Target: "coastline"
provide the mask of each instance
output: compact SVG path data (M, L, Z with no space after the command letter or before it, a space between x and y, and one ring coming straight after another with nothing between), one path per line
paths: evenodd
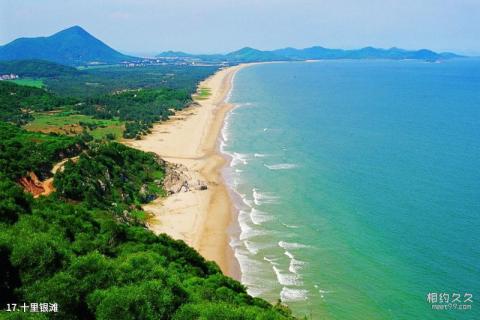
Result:
M152 213L153 217L148 226L156 234L165 233L176 239L182 240L194 248L206 259L215 261L225 274L240 281L240 268L229 242L229 228L233 225L236 213L221 171L227 162L226 157L220 151L218 143L227 113L234 107L226 101L232 87L232 81L237 71L249 64L243 64L222 69L200 83L199 87L210 89L210 95L206 98L194 100L199 103L178 112L169 120L154 125L152 132L141 140L123 141L127 145L148 152L154 152L167 162L184 165L192 176L207 183L207 190L193 190L177 193L164 198L159 198L144 206L145 211Z

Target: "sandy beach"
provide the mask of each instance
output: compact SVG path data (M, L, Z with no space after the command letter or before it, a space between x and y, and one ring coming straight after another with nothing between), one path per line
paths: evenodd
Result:
M226 160L218 151L218 138L223 125L225 116L232 106L224 102L231 88L232 80L235 73L245 65L240 65L222 69L199 84L200 88L209 88L211 94L206 98L196 100L198 104L176 113L170 120L155 125L151 134L144 136L142 140L124 141L128 145L144 151L154 152L166 161L177 164L181 164L187 167L191 175L207 183L207 190L193 190L177 193L165 198L160 198L144 206L145 210L153 214L153 218L149 225L150 229L156 233L165 233L176 239L183 240L202 254L206 259L215 261L225 274L239 279L239 269L229 244L228 228L232 224L234 215L233 208L228 192L221 175L221 168L226 164Z

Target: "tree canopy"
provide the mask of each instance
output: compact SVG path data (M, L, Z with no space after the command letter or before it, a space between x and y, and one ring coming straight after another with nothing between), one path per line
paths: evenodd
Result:
M0 312L0 318L15 319L108 319L291 319L290 311L281 305L273 306L264 300L249 296L242 284L224 275L216 264L206 260L182 241L175 240L164 234L156 235L147 229L142 221L133 217L140 209L135 204L149 201L148 194L160 195L165 164L153 155L110 142L90 144L75 162L68 163L63 172L54 175L58 192L35 200L19 187L14 178L24 169L13 170L11 166L0 166L0 288L0 305L15 302L50 302L58 304L58 313L33 314ZM8 153L3 148L1 154L3 163L18 161L18 154L24 151L33 134L6 124L0 124L0 141L7 141ZM43 164L49 168L57 158L49 155L58 154L60 145L64 145L63 153L68 152L67 137L37 134L43 150L56 150L46 153ZM37 164L23 159L30 167Z

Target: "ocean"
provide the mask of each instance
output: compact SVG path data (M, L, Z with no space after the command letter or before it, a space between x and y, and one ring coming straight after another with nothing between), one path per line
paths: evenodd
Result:
M260 64L247 67L237 73L229 100L235 107L228 116L222 132L221 150L233 159L223 172L238 211L238 231L232 233L231 243L241 268L242 280L250 293L274 302L280 299L290 307L296 315L306 315L313 319L480 319L480 221L480 60L461 59L435 63L412 61L331 61Z

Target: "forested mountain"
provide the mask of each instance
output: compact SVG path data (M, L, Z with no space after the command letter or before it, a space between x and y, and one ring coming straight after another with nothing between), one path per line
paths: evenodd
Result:
M453 58L459 56L449 53L437 53L426 49L411 51L397 48L383 49L368 47L356 50L330 49L318 46L302 49L289 48L274 50L273 52L278 55L291 59L296 60L325 59L391 59L395 60L406 59L429 60L436 60Z
M227 54L225 58L230 61L243 62L249 62L254 61L259 62L274 61L289 60L289 58L275 54L274 52L268 51L263 51L248 47L243 48L238 50Z
M271 51L263 51L248 47L223 55L216 54L214 55L196 55L183 52L178 52L170 51L161 53L156 57L188 59L193 59L202 61L213 62L239 63L246 62L285 61L321 60L324 59L390 59L394 60L411 59L432 61L455 58L461 56L451 53L438 53L425 49L411 51L397 48L383 49L368 47L356 50L331 49L318 46L303 49L289 48L279 49Z
M0 47L0 60L15 60L38 59L74 66L94 64L115 64L125 61L140 60L137 58L125 55L113 49L78 26L73 26L48 37L20 38ZM266 51L247 47L225 54L192 54L176 51L168 51L158 54L157 58L174 58L195 60L218 63L231 63L278 61L324 59L414 59L430 61L460 57L452 53L437 53L427 49L415 50L406 50L397 48L383 49L370 47L354 50L332 49L317 46L303 49L288 48Z
M67 65L82 65L96 63L118 63L125 60L130 60L134 58L126 55L125 55L113 49L101 41L94 37L82 28L78 26L74 26L47 37L20 38L0 47L0 60L14 60L37 59L45 60Z
M225 62L233 64L237 63L254 62L280 61L289 60L291 59L276 54L270 51L263 51L249 47L245 47L238 50L225 54L192 54L179 51L168 51L160 53L155 57L162 58L173 59L175 58L189 60L198 60L213 63L225 63Z

